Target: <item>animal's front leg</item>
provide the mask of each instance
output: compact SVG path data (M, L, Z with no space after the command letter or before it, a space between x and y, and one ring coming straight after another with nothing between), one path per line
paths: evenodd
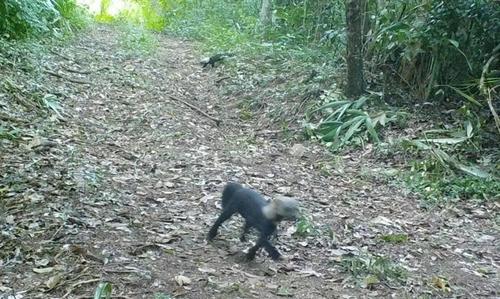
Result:
M249 261L254 259L257 251L264 245L265 241L265 237L261 235L254 246L249 249L247 255L246 254L246 259Z
M210 241L217 235L217 231L221 224L232 216L234 212L229 208L228 208L224 210L223 211L214 224L211 228L208 234L207 239L209 241Z
M272 245L268 239L266 239L263 244L263 245L265 249L268 253L270 257L274 260L279 260L281 257L281 255L276 248Z
M243 242L247 241L246 240L246 233L247 235L250 229L250 225L246 222L245 221L244 227L242 233L240 237L240 241Z

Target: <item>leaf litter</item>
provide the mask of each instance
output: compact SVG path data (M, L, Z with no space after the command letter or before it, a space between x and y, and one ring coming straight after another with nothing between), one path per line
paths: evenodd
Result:
M146 57L124 51L119 46L119 35L114 27L99 26L82 34L72 42L56 50L64 55L47 55L44 63L54 74L46 74L43 84L48 93L44 103L55 116L36 123L31 132L17 141L1 142L0 207L0 298L89 298L99 286L112 285L113 296L128 298L152 298L157 294L190 298L262 298L293 297L300 298L413 297L430 294L434 297L498 297L499 232L495 218L499 204L461 203L451 208L423 210L411 194L375 176L361 175L363 168L386 169L386 163L355 151L348 154L338 169L330 169L328 176L314 167L315 163L331 159L330 154L318 144L307 142L290 144L263 134L268 129L257 119L239 120L235 95L219 93L218 79L227 77L222 67L204 71L197 63L198 57L189 42L158 35L159 47L154 55ZM275 243L286 258L283 262L273 262L262 254L252 263L241 262L241 255L250 245L239 241L241 222L237 217L223 226L215 242L207 245L204 236L220 210L220 191L228 180L237 180L262 192L266 198L279 194L299 198L305 215L303 234L299 235L300 227L285 222ZM408 270L408 280L396 286L386 283L380 275L361 273L358 281L354 281L342 265L351 260L350 271L362 271L355 265L382 272L372 261L380 255ZM403 243L384 242L381 237L397 234L408 236ZM81 70L73 81L71 70Z

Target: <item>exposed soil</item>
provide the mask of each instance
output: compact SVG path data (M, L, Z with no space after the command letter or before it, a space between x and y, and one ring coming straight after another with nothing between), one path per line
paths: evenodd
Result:
M84 33L41 63L63 77L46 74L45 86L55 94L65 95L63 117L46 119L46 124L33 125L33 134L18 141L2 140L0 162L0 298L92 298L99 281L112 282L114 298L166 298L176 296L187 298L271 298L289 296L297 298L428 297L494 298L499 296L500 234L495 219L498 215L499 203L459 203L429 210L422 209L417 198L383 176L390 163L373 158L369 148L336 159L335 167L324 169L334 159L322 146L311 142L296 147L260 127L256 120L241 120L235 98L221 95L224 73L218 68L202 68L190 42L160 36L157 52L151 56L133 55L119 47L119 32L111 27L99 27ZM253 240L242 244L238 239L242 224L237 216L223 226L214 242L206 244L206 233L220 211L220 195L225 182L238 181L263 193L268 198L279 192L300 199L303 212L314 226L306 236L298 236L293 223L282 223L276 245L287 259L275 263L261 251L254 262L243 262L242 256ZM363 276L355 278L341 266L346 257L373 258L380 255L407 269L406 282L384 280L366 286ZM407 234L409 240L396 244L385 242L380 237L391 233ZM186 101L221 121L220 125L178 100ZM68 77L89 83L70 82ZM81 69L79 74L67 69Z

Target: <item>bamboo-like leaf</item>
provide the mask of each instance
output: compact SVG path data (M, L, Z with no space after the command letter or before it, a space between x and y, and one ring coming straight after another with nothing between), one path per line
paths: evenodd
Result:
M405 144L417 148L415 149L424 150L430 150L431 148L432 147L423 142L419 140L414 140L406 139L406 138L402 140L403 144Z
M340 107L328 116L325 120L326 121L328 121L334 118L335 117L337 121L342 117L347 109L350 105L349 104L345 104Z
M453 86L449 85L447 85L448 87L452 89L466 99L470 102L480 107L484 106L478 101L471 96L467 94L459 89Z
M465 141L469 138L467 137L458 137L456 138L434 138L430 139L420 140L418 140L424 142L424 141L433 143L446 144L457 144Z
M363 96L362 97L353 103L353 107L356 109L358 109L365 104L365 102L369 99L367 98L369 97Z
M374 128L374 126L371 119L367 117L365 120L365 125L367 129L367 130L371 136L374 141L378 143L380 140L377 133L376 132Z
M369 115L365 112L365 111L357 109L348 109L346 112L349 114L362 116L364 117Z
M352 136L358 129L365 120L363 119L358 119L360 120L351 125L346 133L342 139L342 146L345 142L349 141Z
M465 121L466 134L467 138L471 138L473 135L473 129L472 125L470 121Z
M346 104L350 104L351 102L352 101L344 100L342 101L335 101L327 103L317 108L310 112L310 114L316 113L317 112L328 108L332 108Z
M387 116L385 112L384 112L379 113L379 114L372 118L374 128L379 122L382 126L385 126L387 122Z
M62 110L62 108L58 102L56 96L51 94L46 94L42 99L42 101L44 105L47 109L51 110L56 113L59 118L62 118L61 112Z
M482 178L488 178L492 176L486 172L475 166L468 166L458 162L455 162L455 167L456 167L467 174L475 176Z
M94 295L94 299L103 299L101 298L110 299L111 297L112 289L112 285L108 282L100 282L96 290Z

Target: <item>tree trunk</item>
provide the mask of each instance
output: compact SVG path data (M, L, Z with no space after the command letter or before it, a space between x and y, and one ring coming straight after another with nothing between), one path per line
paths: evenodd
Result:
M347 40L347 80L346 95L349 97L359 97L364 92L365 84L363 74L362 36L362 14L361 8L362 0L348 0L346 7Z
M260 12L259 21L261 29L266 28L270 26L272 21L272 4L271 0L262 0L262 3Z

